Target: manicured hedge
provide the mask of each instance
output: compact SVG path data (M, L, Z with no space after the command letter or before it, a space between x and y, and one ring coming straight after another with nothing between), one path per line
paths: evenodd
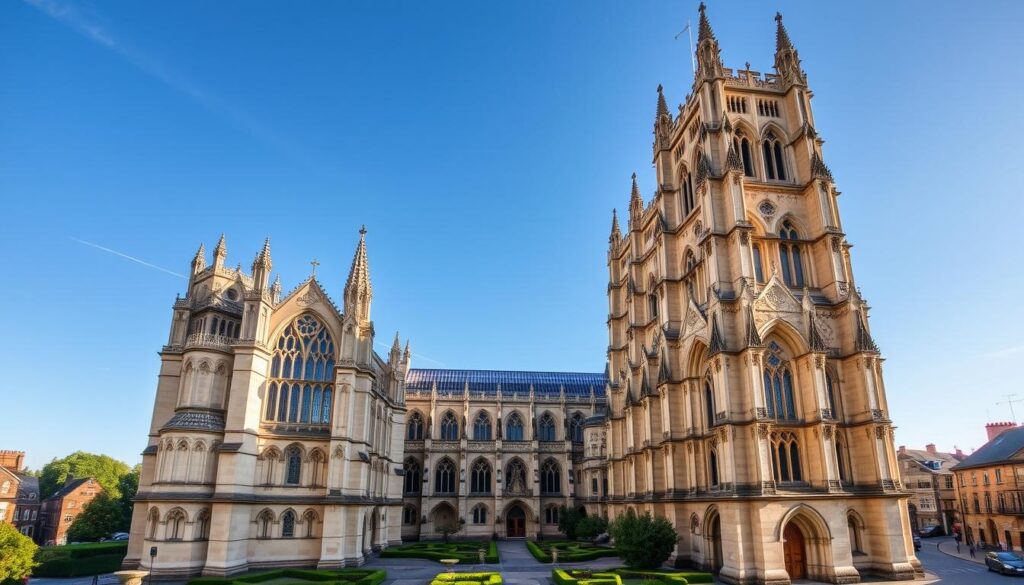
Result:
M38 549L35 559L39 564L32 572L33 577L48 577L63 578L93 575L112 572L120 569L123 560L127 552L127 541L92 543L73 545L42 547Z
M527 541L527 548L537 561L548 563L553 562L552 549L558 549L558 562L581 562L594 560L600 558L618 556L614 548L585 542L567 541L543 541L539 542Z
M459 573L460 572L450 573L445 572L439 574L431 581L430 585L502 585L502 579L499 573L495 572Z
M188 585L249 585L282 578L319 583L325 585L379 585L386 577L386 570L353 569L327 570L280 569L234 577L200 577L189 580Z
M557 569L552 571L552 579L556 585L622 585L622 579L639 579L655 581L665 585L685 585L714 583L711 573L697 572L685 572L666 570L637 570L625 568L616 568L593 572L578 569L566 570Z
M499 563L499 557L495 541L484 542L460 541L447 543L439 542L420 542L388 547L379 553L382 558L417 558L438 561L445 559L457 559L463 563L479 563L478 549L483 548L487 551L484 558L486 563Z

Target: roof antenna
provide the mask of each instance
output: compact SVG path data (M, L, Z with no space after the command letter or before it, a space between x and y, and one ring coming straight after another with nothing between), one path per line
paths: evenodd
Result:
M1014 424L1017 424L1017 420L1014 413L1013 404L1015 403L1024 402L1024 400L1020 400L1012 398L1017 395L1015 394L1008 394L1004 395L1007 399L1006 401L998 402L997 401L996 405L1001 405L1005 404L1008 405L1011 413L1011 419Z

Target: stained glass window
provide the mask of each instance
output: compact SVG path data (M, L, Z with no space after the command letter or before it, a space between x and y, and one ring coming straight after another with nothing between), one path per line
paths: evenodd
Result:
M330 423L331 416L335 345L328 329L312 315L303 314L286 327L277 340L270 366L270 383L268 387L264 417L266 421L325 425Z
M514 411L507 419L505 437L506 440L515 441L521 441L524 439L523 424L522 420L519 414Z
M783 359L781 346L775 340L768 343L768 354L765 359L765 367L763 373L763 378L765 402L765 410L768 417L780 420L796 420L793 377L787 362Z

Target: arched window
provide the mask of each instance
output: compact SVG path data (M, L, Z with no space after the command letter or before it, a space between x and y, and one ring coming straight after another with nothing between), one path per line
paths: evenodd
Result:
M545 513L544 518L546 524L557 524L559 520L559 507L556 505L550 505L545 508Z
M317 486L324 486L324 479L326 463L326 457L320 449L316 448L311 451L309 456L310 468L310 485Z
M407 425L407 440L423 440L424 424L422 416L419 412L413 412L409 418Z
M415 494L420 493L422 483L421 468L418 462L414 459L410 457L405 460L404 467L404 494Z
M739 155L742 161L745 176L754 177L754 169L751 152L751 144L749 139L746 135L744 131L741 129L736 131L733 140L735 150Z
M706 428L708 429L712 428L715 424L716 409L712 382L710 377L706 377L704 385L705 420Z
M516 411L507 417L504 439L511 441L520 441L524 440L524 428L522 419Z
M718 486L720 481L719 478L719 469L717 451L712 447L709 452L708 462L709 474L709 486Z
M195 522L194 535L194 540L204 541L209 539L210 525L210 512L207 510L203 510L197 517Z
M264 414L265 421L296 423L308 425L326 425L330 423L332 407L335 349L331 335L325 326L312 315L305 314L298 317L284 329L277 341L271 361Z
M768 344L768 351L763 372L763 378L766 414L770 418L774 418L778 420L796 420L792 374L787 362L782 358L782 348L774 340Z
M693 178L690 172L684 167L680 176L680 187L682 207L683 217L687 217L693 210L695 206L694 190L693 185Z
M270 538L271 534L270 530L273 520L273 513L268 509L264 509L257 518L257 534L258 538L264 538L262 539Z
M826 370L826 392L827 408L829 409L829 413L833 419L839 418L839 415L837 407L836 394L836 384L834 383L833 376L831 371Z
M560 467L554 459L548 459L542 466L540 471L541 479L541 495L561 494L561 480Z
M487 461L481 458L475 462L471 471L471 483L470 492L479 494L491 493L491 466Z
M168 513L166 524L166 540L182 540L184 537L184 531L186 519L185 513L179 509L175 509Z
M774 477L776 482L797 482L802 481L802 476L798 445L795 436L790 433L781 433L773 439L772 447Z
M472 514L472 518L473 524L487 524L487 507L483 504L479 504L473 508Z
M796 230L788 220L783 222L780 232L779 254L783 278L787 285L794 287L804 287L804 278L802 262L801 246L798 242L800 238Z
M435 493L442 494L455 493L456 489L456 471L455 466L451 460L446 457L439 461L435 470Z
M582 444L584 439L583 434L584 418L582 414L576 411L569 420L569 433L572 443Z
M413 525L417 524L418 516L417 510L414 506L410 505L406 505L403 509L403 524L408 525Z
M684 279L688 295L696 303L700 302L697 295L697 287L696 282L698 278L698 262L692 250L688 250L685 255L684 268Z
M754 244L752 247L754 272L757 283L765 283L761 251L761 248L759 244Z
M833 437L838 475L841 482L847 483L852 481L852 478L849 459L844 441L837 428Z
M526 468L523 462L518 459L513 459L507 466L505 472L505 490L508 495L523 495L528 493L528 486L526 482Z
M861 536L861 531L860 524L857 518L851 513L848 517L848 531L851 549L854 554L858 553L863 554L864 552Z
M294 537L296 517L294 511L288 510L282 515L282 537L286 538L290 538Z
M648 303L648 315L649 319L653 319L657 317L659 313L658 309L659 303L658 297L656 293L652 292L647 295Z
M304 536L307 538L314 538L316 533L315 528L318 521L318 515L312 510L308 510L303 514Z
M298 446L291 446L286 452L286 468L285 483L291 485L299 485L301 478L302 453Z
M776 137L773 131L769 131L766 135L762 145L765 170L765 174L768 179L786 181L786 172L781 143Z
M455 414L451 411L447 411L442 418L440 427L441 435L441 440L455 441L459 439L459 424Z
M491 420L488 414L484 411L480 411L474 420L473 435L474 440L491 440L492 436Z
M148 525L148 534L147 538L150 540L156 540L156 532L160 522L160 517L159 510L155 508L152 508L149 514Z
M538 421L537 430L539 441L556 441L556 436L555 423L554 419L550 413L544 413Z

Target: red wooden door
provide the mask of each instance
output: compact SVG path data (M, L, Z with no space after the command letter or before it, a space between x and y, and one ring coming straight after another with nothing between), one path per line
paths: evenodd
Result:
M791 580L794 580L806 578L805 544L803 535L798 527L791 523L786 526L783 533L784 555L785 568Z

